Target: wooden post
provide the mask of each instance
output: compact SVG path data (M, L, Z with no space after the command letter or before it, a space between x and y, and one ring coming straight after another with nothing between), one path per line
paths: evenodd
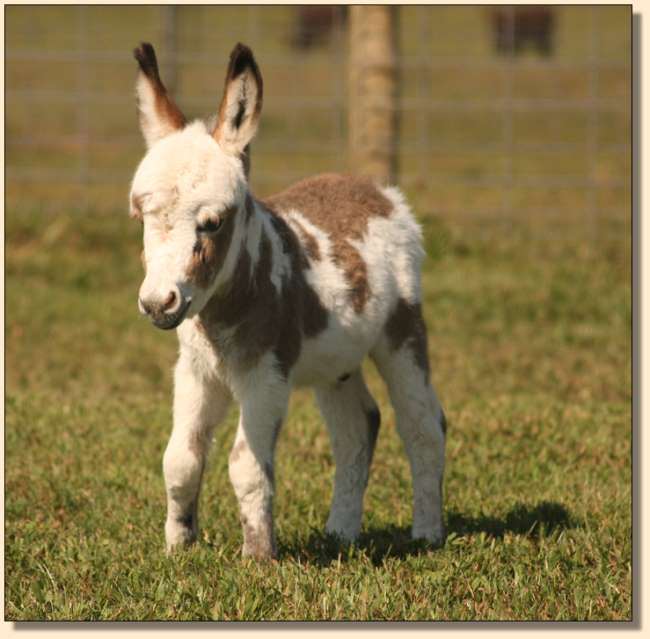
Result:
M398 112L397 108L398 90L397 27L398 7L385 5L350 6L349 39L349 153L350 169L353 173L368 175L383 183L394 183L397 177Z

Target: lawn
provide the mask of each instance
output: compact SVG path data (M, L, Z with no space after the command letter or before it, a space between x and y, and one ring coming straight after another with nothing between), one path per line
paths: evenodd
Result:
M502 189L468 190L460 180L447 187L446 176L483 175L500 167L504 156L441 153L425 156L420 170L440 176L431 184L411 183L406 190L424 230L427 257L422 282L433 378L448 417L445 517L449 537L440 550L409 541L411 489L407 464L383 384L369 363L367 381L384 415L368 487L362 535L358 545L343 547L323 534L335 472L327 435L309 390L296 390L277 448L275 511L279 561L259 564L240 557L241 537L236 501L228 479L227 458L236 427L236 408L215 435L200 504L201 532L197 545L169 559L164 552L165 499L161 463L171 425L171 372L177 349L175 336L154 329L137 314L136 295L141 279L141 228L126 216L127 176L121 186L94 185L83 208L64 184L29 188L9 177L5 230L5 616L6 620L627 620L632 618L631 461L631 222L626 191L600 191L597 214L585 206L589 196L578 189L512 190L513 209L497 216L461 215L459 209L474 197L478 208L499 209ZM582 138L582 119L516 120L526 141ZM442 131L449 145L478 138L489 145L493 126L487 113L468 123L432 119L424 128ZM583 151L561 161L532 153L517 170L535 173L582 170ZM253 159L253 171L321 168L285 155L273 158L270 136ZM9 148L7 162L53 166L75 160L54 144L50 155ZM598 156L593 167L599 177L630 173L626 157ZM588 55L588 45L562 31L558 56L565 60ZM619 141L629 133L624 115L602 119L600 133ZM8 139L19 134L27 115L16 101L7 108ZM627 85L615 74L601 80L600 90L624 101ZM97 126L108 126L118 109L128 109L130 132L136 134L133 104L105 107ZM91 46L117 48L133 37L136 9L118 43L95 37ZM611 54L625 45L625 31L602 40ZM129 168L132 157L96 154L103 161ZM49 28L44 34L62 48L69 33ZM276 132L287 126L271 106L270 129ZM55 104L47 114L55 128L66 116ZM448 27L476 14L446 12ZM478 38L468 45L470 55L484 55ZM440 56L454 51L441 40L433 47ZM62 8L51 8L50 23L60 20ZM471 91L490 82L476 74ZM105 8L106 34L115 15ZM567 13L566 27L577 24L575 14ZM9 32L8 47L22 45ZM41 23L28 26L37 37ZM47 72L33 68L37 80Z
M547 227L548 221L500 233L428 220L425 226L428 255L423 285L434 378L449 416L445 510L449 536L445 547L436 551L409 542L410 490L408 469L382 384L369 366L370 385L384 416L366 500L363 537L357 547L341 548L323 534L334 468L325 430L308 391L297 391L278 445L276 516L280 557L277 563L259 565L239 557L241 538L235 499L227 477L227 453L234 436L236 411L216 434L201 501L202 531L198 545L170 560L163 553L164 490L160 463L170 427L171 371L176 349L174 336L157 331L137 315L135 297L139 281L139 226L117 211L114 216L34 214L7 218L6 293L6 618L11 619L629 619L631 612L630 420L631 416L629 245L630 224L617 218L608 220L607 232L587 239Z

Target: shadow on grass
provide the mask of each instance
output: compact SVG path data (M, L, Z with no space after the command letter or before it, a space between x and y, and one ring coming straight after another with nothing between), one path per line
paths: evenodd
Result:
M413 541L410 537L410 527L391 526L380 528L372 527L361 534L356 547L344 544L336 538L321 531L313 530L307 540L288 544L280 544L279 551L280 557L292 557L303 562L325 566L337 561L347 562L361 551L369 558L374 565L380 565L384 559L392 557L399 558L418 555L433 550L432 546L423 541ZM534 506L517 504L502 518L487 515L467 516L454 510L446 512L447 534L458 538L484 533L487 537L499 539L508 533L532 539L538 539L548 536L555 531L578 527L580 525L562 504L544 501Z
M517 503L503 518L499 518L483 515L476 517L469 517L455 511L447 511L447 519L448 533L455 532L457 537L483 532L492 537L501 538L507 533L538 539L547 536L557 529L565 529L578 527L578 522L573 518L565 507L559 503L543 501L533 507Z

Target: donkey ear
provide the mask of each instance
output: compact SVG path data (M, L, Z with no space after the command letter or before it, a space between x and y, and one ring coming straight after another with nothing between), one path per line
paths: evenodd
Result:
M153 46L148 43L142 43L134 51L134 56L139 65L139 70L136 85L136 91L138 110L141 130L148 148L164 137L184 127L186 121L184 116L169 96L159 76L158 66Z
M263 93L263 80L250 48L238 42L231 53L225 83L224 93L212 135L225 152L238 155L243 153L256 132L262 107Z

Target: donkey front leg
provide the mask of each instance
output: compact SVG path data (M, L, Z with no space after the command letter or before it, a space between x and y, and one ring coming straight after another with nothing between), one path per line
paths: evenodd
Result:
M195 373L188 358L181 354L175 369L174 386L173 430L163 460L163 466L167 495L167 516L165 528L167 551L171 551L174 547L190 543L196 539L198 532L198 502L202 476L213 428L225 417L230 400L229 391L217 381L204 379Z
M234 445L229 458L229 475L240 506L240 515L244 540L242 552L243 556L252 556L258 558L275 558L277 553L273 528L274 460L274 450L278 434L286 412L289 392L288 387L273 386L252 390L251 394L242 399L240 419Z

